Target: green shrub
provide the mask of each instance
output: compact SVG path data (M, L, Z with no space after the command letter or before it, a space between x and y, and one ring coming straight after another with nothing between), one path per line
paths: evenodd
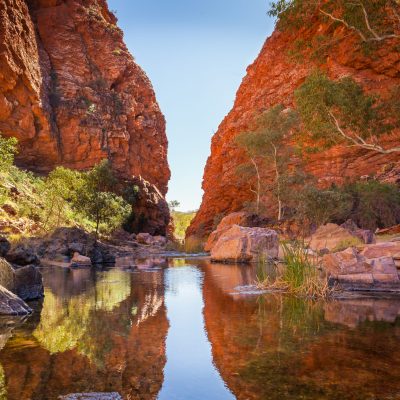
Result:
M184 239L185 237L186 231L196 214L196 212L186 212L172 211L172 216L174 224L174 236L179 239Z
M0 172L4 172L9 170L9 169L12 165L14 161L14 157L17 151L17 139L13 138L8 138L8 139L1 136L1 133L0 136Z
M400 222L400 191L398 186L393 184L384 183L374 180L363 182L358 182L346 185L342 189L344 193L351 196L352 200L352 207L350 212L347 217L351 219L360 227L374 231L378 228L383 228L392 226Z

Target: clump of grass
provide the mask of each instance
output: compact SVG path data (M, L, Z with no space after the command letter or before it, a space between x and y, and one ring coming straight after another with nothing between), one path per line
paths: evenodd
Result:
M189 236L185 241L183 247L184 251L187 253L200 253L204 252L204 239L200 237L196 236Z
M352 238L346 239L345 239L339 242L332 251L335 252L337 252L345 250L350 247L355 247L363 244L363 243L359 238L355 237Z
M317 267L318 261L314 259L308 254L307 250L303 244L298 242L290 243L284 242L282 245L284 256L284 261L285 267L282 273L277 277L275 281L271 282L268 278L259 284L260 288L288 293L299 297L314 298L326 298L332 295L334 288L330 288L326 278L322 278L319 270Z

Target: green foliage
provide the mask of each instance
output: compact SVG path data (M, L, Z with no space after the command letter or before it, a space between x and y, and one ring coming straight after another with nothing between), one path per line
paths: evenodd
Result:
M297 104L306 132L301 138L303 143L313 143L309 150L317 148L329 148L338 144L350 145L381 152L400 151L400 148L384 149L379 145L378 140L381 135L392 131L400 126L400 118L397 111L400 106L400 101L397 90L393 92L393 96L386 101L366 94L361 86L350 77L346 77L336 81L332 81L324 74L317 71L309 76L301 87L296 90L295 95Z
M318 226L323 225L329 222L338 221L342 221L346 219L350 212L352 207L352 197L335 188L327 189L319 189L312 185L306 185L300 193L298 200L297 211L296 216L302 221L307 221Z
M117 182L115 177L107 160L104 160L91 170L82 175L83 184L78 187L76 196L77 200L74 205L78 211L95 222L96 230L97 235L101 223L108 230L116 227L122 224L124 219L127 218L131 211L131 206L121 197L112 192Z
M194 217L195 217L196 213L195 211L190 212L186 212L172 211L172 216L174 224L174 236L179 239L184 239L185 237L186 231Z
M351 219L359 226L373 231L379 228L389 227L394 225L400 223L400 191L397 185L382 183L375 180L364 182L358 182L346 185L342 190L352 198L352 208L348 216Z
M239 166L237 172L244 180L256 180L256 184L251 189L256 197L256 207L255 212L259 214L260 208L260 200L263 193L269 192L275 198L278 211L278 220L282 219L283 205L290 191L289 189L290 183L297 180L297 170L289 168L288 164L294 152L292 147L287 142L288 136L290 132L298 123L297 113L291 110L285 110L282 105L277 105L263 113L257 120L257 128L253 131L240 133L235 139L238 146L245 150L249 161ZM263 178L266 172L271 169L273 178L271 184L266 184Z
M14 157L17 151L17 139L13 138L5 138L0 135L0 172L6 172L10 168L14 161Z
M173 200L168 203L168 205L170 210L173 211L180 206L180 202L176 200Z

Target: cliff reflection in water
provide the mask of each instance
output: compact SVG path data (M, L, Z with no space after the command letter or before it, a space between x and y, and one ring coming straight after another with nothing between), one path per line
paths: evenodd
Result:
M235 293L234 288L239 285L246 284L255 278L255 271L246 267L206 264L203 291L205 306L204 312L206 329L212 346L214 362L225 382L237 399L352 399L373 399L396 398L400 390L400 300L355 299L330 302L310 302L283 296L265 295L251 298Z
M56 398L62 394L97 391L116 391L128 399L154 399L160 390L163 380L163 369L165 362L165 341L168 325L164 303L163 271L159 270L152 273L142 274L129 273L116 269L108 271L45 269L44 276L46 286L45 297L39 321L35 324L29 323L16 330L0 354L0 360L3 370L0 376L0 384L3 375L3 391L8 393L8 400L33 399L38 400Z

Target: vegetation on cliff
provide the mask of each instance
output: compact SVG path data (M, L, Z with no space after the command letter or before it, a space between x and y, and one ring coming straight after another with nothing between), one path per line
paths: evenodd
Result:
M1 155L0 174L0 217L2 230L10 234L28 234L49 232L60 226L80 226L90 231L107 233L121 225L133 209L123 197L113 193L117 181L107 161L103 161L88 171L82 172L72 170L59 166L46 177L37 176L13 165L14 156L17 152L17 143L15 139L5 139L0 136L0 151Z

